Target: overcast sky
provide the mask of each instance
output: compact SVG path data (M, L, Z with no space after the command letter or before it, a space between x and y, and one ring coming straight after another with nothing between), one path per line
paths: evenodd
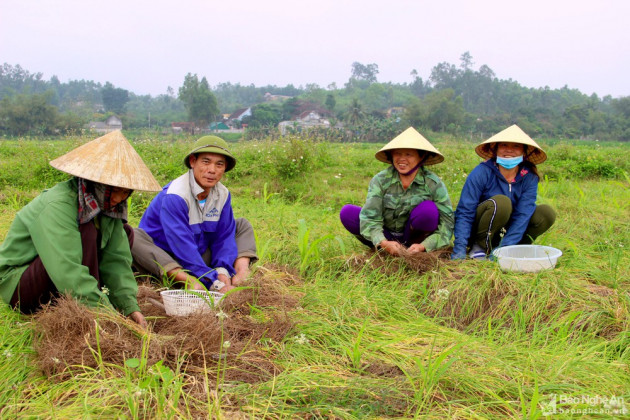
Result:
M630 96L630 0L388 0L318 0L309 2L297 0L109 0L0 0L0 63L18 64L32 73L41 72L46 80L55 75L63 82L80 79L108 82L138 94L162 95L170 85L177 91L189 71L206 77L212 87L222 82L284 86L291 83L296 86L312 83L325 87L334 82L340 87L348 80L353 62L378 64L380 82L410 83L413 68L427 81L432 67L441 62L457 64L462 53L469 50L476 70L485 63L502 79L512 79L527 87L575 88L587 94Z

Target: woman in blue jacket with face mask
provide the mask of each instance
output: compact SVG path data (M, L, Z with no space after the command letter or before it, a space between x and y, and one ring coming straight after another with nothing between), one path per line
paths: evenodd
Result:
M469 175L463 188L455 214L453 259L466 258L467 251L470 258L484 259L495 247L519 244L530 244L537 237L549 229L555 221L555 211L548 204L536 205L537 189L539 178L536 165L545 161L547 157L541 147L515 124L478 145L475 149L476 153L487 160L479 164Z

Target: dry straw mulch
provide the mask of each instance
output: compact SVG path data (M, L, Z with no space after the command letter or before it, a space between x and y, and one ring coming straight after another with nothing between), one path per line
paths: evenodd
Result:
M202 384L216 380L220 363L224 381L236 381L250 383L264 382L281 370L274 361L273 343L281 342L294 325L287 313L298 305L300 296L287 291L286 284L296 282L295 276L277 269L259 267L245 288L227 296L220 308L229 316L222 320L213 313L201 313L183 317L166 317L158 290L149 284L139 285L138 302L151 327L146 332L132 321L109 311L97 311L86 307L69 298L62 298L35 315L37 332L35 342L39 366L45 375L59 379L67 379L87 368L96 368L101 364L123 366L127 358L141 358L144 344L148 366L160 361L174 370L179 366L188 376L192 385L200 387L199 392L204 393ZM229 341L229 348L222 344Z
M353 256L346 260L346 265L352 270L363 270L367 267L374 271L379 271L389 278L393 278L403 270L416 272L420 275L429 274L430 301L423 300L423 295L417 298L423 301L421 311L428 316L440 318L445 325L466 332L487 326L488 320L501 321L501 328L510 329L515 321L512 315L521 309L527 322L526 330L529 334L535 329L552 321L562 323L565 318L576 312L581 315L572 322L572 331L577 333L587 331L604 338L612 340L628 329L629 319L627 306L623 302L623 297L617 291L602 285L590 284L586 278L575 278L572 283L559 283L550 277L547 284L538 291L532 290L526 281L534 276L530 273L517 274L522 281L517 281L508 273L484 269L484 280L477 278L482 264L487 267L488 262L468 260L450 261L451 248L427 253L404 254L400 257L394 257L384 252L369 251L363 254ZM536 305L523 305L523 299L536 301ZM439 272L439 277L430 274ZM561 265L555 270L563 270ZM522 293L528 293L526 299Z
M399 257L392 256L383 251L376 251L372 250L368 251L363 254L355 254L345 261L350 268L361 269L367 264L374 270L379 270L387 274L395 274L404 266L416 271L420 274L436 270L442 264L449 264L452 249L448 249L438 250L431 252L422 252L414 254L404 253Z

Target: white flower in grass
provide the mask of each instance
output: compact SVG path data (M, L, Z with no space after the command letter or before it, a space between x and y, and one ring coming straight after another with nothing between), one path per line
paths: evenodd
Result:
M439 289L436 294L437 294L437 298L440 300L448 300L450 292L446 289Z
M51 358L51 359L55 364L59 364L61 362L58 358L54 357Z
M101 290L103 294L108 296L110 291L109 290L106 286L103 286L101 289Z
M231 342L229 341L224 341L223 344L223 348L228 349L226 348L230 348L231 344Z
M4 350L3 355L8 359L12 357L13 355L13 353L9 350Z
M298 336L293 337L294 340L297 344L304 345L309 343L309 339L306 337L304 333L302 333Z
M220 320L224 320L224 319L228 318L228 314L223 311L224 310L220 310L220 311L216 313L216 317L220 319Z

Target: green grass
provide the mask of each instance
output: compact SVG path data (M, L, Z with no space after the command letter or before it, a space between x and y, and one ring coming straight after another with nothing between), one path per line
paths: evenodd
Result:
M19 316L4 306L0 307L0 418L170 418L217 417L270 418L540 418L553 395L592 402L558 404L557 409L604 409L598 397L619 397L630 410L630 260L630 165L626 160L630 144L541 141L550 158L538 168L546 177L539 187L539 202L551 204L559 215L555 226L536 242L560 248L564 253L555 270L533 274L504 273L492 262L441 262L435 269L421 274L400 261L364 254L366 249L342 228L337 215L343 203L363 204L369 179L385 166L373 158L380 144L331 144L289 137L286 141L259 141L231 143L238 165L223 181L232 191L235 216L248 218L255 228L262 257L259 266L281 267L298 280L288 287L302 297L299 308L290 314L297 325L282 343L269 343L269 353L284 371L261 384L224 383L220 389L206 388L203 399L188 395L189 377L177 368L102 365L66 380L46 379L36 367L30 318ZM15 213L43 189L67 178L46 163L88 138L61 141L39 140L0 141L0 239L4 238ZM467 173L478 163L472 142L432 138L447 160L433 169L442 177L456 205ZM160 142L142 138L133 143L162 185L183 172L181 161L193 139ZM153 195L137 192L132 195L131 224L136 225Z

